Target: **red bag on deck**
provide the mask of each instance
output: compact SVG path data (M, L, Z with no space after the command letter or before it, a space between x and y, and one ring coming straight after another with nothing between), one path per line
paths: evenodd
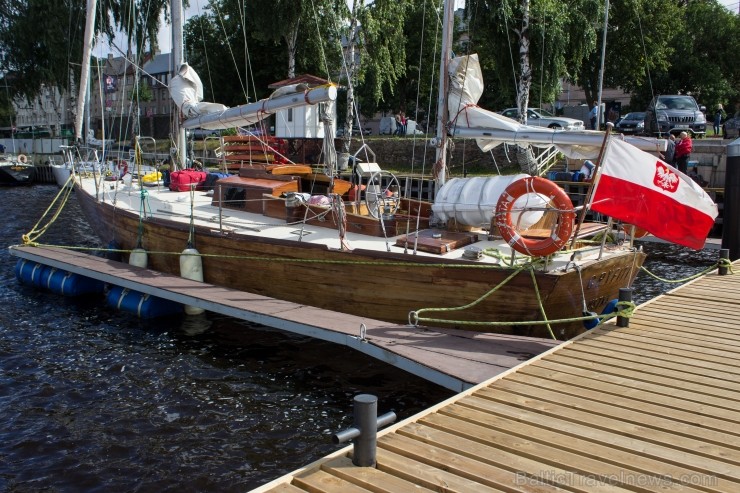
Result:
M189 191L192 185L194 184L196 188L200 188L206 179L207 173L205 172L192 169L181 170L172 172L170 176L170 183L169 188L173 191Z

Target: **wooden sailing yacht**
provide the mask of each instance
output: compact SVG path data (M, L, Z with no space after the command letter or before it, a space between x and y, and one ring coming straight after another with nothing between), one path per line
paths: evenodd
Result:
M114 241L122 250L146 249L149 269L180 274L182 249L201 260L202 279L209 283L336 311L394 322L567 338L583 331L582 314L600 312L621 288L630 286L646 256L628 241L608 242L592 238L595 231L582 226L578 238L573 234L576 211L563 191L551 181L526 176L441 179L435 203L405 196L396 177L371 160L357 163L351 179L343 179L336 172L336 155L327 144L325 174L303 164L253 166L215 182L212 192L195 185L187 192L147 187L134 181L105 182L100 173L76 179L77 198L88 221L104 242ZM450 119L458 118L455 134L477 139L484 148L503 141L557 144L567 151L593 155L599 151L605 135L598 132L567 133L524 126L474 106L483 83L475 74L474 56L449 62L447 46L442 56L441 102L437 141L443 159ZM309 104L330 106L336 98L336 87L298 88L258 102L231 109L203 102L198 76L183 63L172 85L180 90L172 95L185 118L183 127L213 129L252 124L280 109ZM451 25L452 1L445 8L445 26ZM181 19L181 12L174 1L173 19ZM327 122L327 142L332 143L331 124ZM459 125L463 106L466 125Z

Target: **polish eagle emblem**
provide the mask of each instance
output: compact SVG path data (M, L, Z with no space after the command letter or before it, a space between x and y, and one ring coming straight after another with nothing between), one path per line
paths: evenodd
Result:
M660 161L656 161L656 170L653 181L655 185L668 192L674 192L677 190L680 180L679 175L667 165Z

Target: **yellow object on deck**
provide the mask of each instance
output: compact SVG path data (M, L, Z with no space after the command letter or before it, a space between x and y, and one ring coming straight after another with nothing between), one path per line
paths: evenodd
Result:
M162 176L161 172L154 172L147 174L142 177L142 181L146 183L151 183L156 182L162 180Z

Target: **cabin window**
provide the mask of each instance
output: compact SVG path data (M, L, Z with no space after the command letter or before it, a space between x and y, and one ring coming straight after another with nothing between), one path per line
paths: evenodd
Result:
M287 115L287 120L288 122L292 122L293 120L293 109L289 107Z

